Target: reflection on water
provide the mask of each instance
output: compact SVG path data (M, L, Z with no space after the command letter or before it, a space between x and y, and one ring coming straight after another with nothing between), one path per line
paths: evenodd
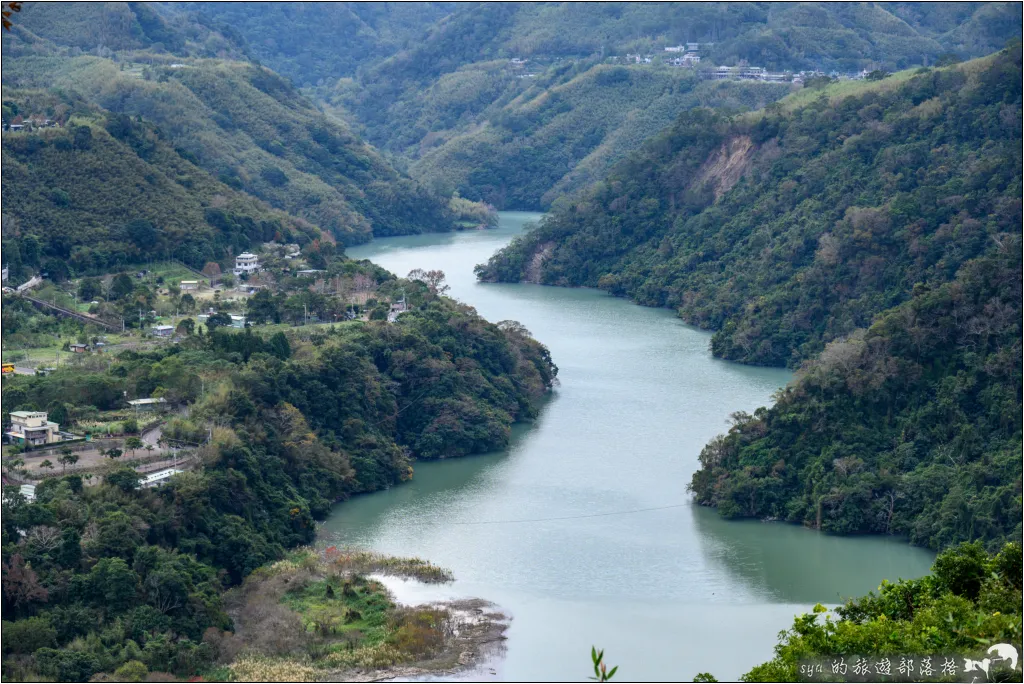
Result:
M723 521L715 512L691 505L685 490L703 444L725 429L728 414L761 406L791 377L785 370L747 367L711 358L707 334L684 325L669 311L639 307L593 290L476 282L472 271L537 215L504 213L499 230L386 239L348 250L353 258L367 258L402 276L414 268L445 270L454 295L491 320L518 319L550 349L562 381L534 424L516 426L507 452L417 465L413 481L339 505L323 530L338 540L391 554L420 556L452 570L458 580L446 591L490 600L512 615L507 654L486 679L578 680L586 675L591 644L606 647L623 680L674 681L707 670L725 681L770 658L777 633L791 624L792 617L817 602L830 603L874 589L883 578L916 577L927 571L932 555L892 540L835 538L789 525Z
M704 557L755 591L764 592L766 599L780 602L812 604L818 602L837 604L876 589L881 580L917 577L927 572L935 556L928 550L909 547L903 540L878 537L836 537L784 523L766 523L752 520L726 521L711 509L694 506L693 517Z

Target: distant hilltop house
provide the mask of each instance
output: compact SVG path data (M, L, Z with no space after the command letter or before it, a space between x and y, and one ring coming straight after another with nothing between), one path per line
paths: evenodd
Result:
M697 53L689 52L679 57L673 58L668 62L671 66L684 67L693 67L699 63L701 59Z
M167 403L166 399L162 397L157 397L155 398L142 398L127 401L128 405L132 407L135 411L150 411L164 408Z
M61 124L53 120L39 116L31 116L25 120L18 116L11 123L5 122L3 125L3 131L8 132L30 131L38 129L57 127Z
M2 281L5 282L9 279L9 266L4 265L0 271L0 274L2 274Z
M152 327L152 331L154 335L161 337L170 337L174 332L174 327L170 325L158 325Z
M400 314L407 312L407 305L404 295L401 299L391 304L388 312L387 319L389 323L394 323Z
M35 411L14 411L10 413L11 428L6 434L8 440L14 443L23 445L38 446L58 442L75 437L69 433L62 433L59 428L59 424L48 420L48 413Z
M85 353L89 351L89 345L82 343L76 343L69 345L69 349L74 353Z
M627 54L626 57L627 62L631 61L637 64L648 64L652 63L653 55L642 55L638 53L636 54Z
M520 66L524 65L529 61L526 59L524 59L517 57L509 59L509 63L514 66Z
M230 314L231 323L229 327L238 328L245 328L247 318L244 315ZM211 314L207 313L208 314L201 314L197 316L197 320L201 323L206 323Z
M699 52L701 49L701 44L696 42L687 42L687 43L664 48L665 52L673 53L694 52ZM712 43L707 43L706 46L714 44Z
M768 72L764 67L748 66L721 66L702 72L704 78L716 80L751 80L767 82L787 82L792 80L792 75L787 73L776 73Z
M235 266L233 270L235 275L249 274L258 272L261 268L258 256L249 252L245 252L236 256L235 261Z

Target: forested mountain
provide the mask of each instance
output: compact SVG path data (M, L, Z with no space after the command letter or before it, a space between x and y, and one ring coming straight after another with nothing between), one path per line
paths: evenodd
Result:
M752 116L733 118L703 108L686 112L672 127L586 192L567 200L534 230L498 254L479 272L485 280L514 280L530 277L546 284L598 286L646 305L674 307L686 321L717 331L712 343L716 356L765 365L796 365L820 352L826 342L869 325L874 315L909 298L915 285L947 282L964 262L992 249L1001 234L1020 232L1021 136L1020 56L1007 52L960 66L900 74L877 83L839 84L818 94L800 95Z
M932 288L920 285L913 299L881 315L869 328L830 344L771 408L736 417L733 429L704 448L692 485L697 501L732 517L771 518L806 524L837 534L896 534L924 547L941 548L963 541L981 540L992 547L1021 538L1022 502L1021 432L1022 246L1019 234L1002 238L993 253L966 263L955 280Z
M330 233L346 244L365 241L372 235L387 235L451 229L453 222L447 211L447 198L439 198L396 170L338 120L324 115L280 76L251 62L182 56L226 51L214 48L232 44L219 37L205 53L192 45L189 22L171 32L177 39L147 44L129 19L149 16L150 9L118 5L112 15L124 19L120 42L102 32L82 31L94 41L91 55L82 54L78 44L69 47L39 37L40 32L68 40L52 23L63 15L47 10L26 11L10 36L4 36L5 82L7 86L60 89L117 114L141 118L155 125L161 136L180 153L228 185L251 194ZM126 49L114 53L103 41L127 45ZM112 21L101 8L93 8L97 20ZM90 28L89 16L79 17L74 17ZM180 53L168 53L168 44L180 48ZM145 49L133 49L140 42Z
M420 157L410 165L410 173L446 194L455 189L462 195L501 207L548 207L554 199L602 178L609 168L641 145L645 139L668 126L680 112L700 105L734 111L758 109L791 91L789 84L773 84L701 81L690 71L586 63L555 70L502 106L490 106L485 124L447 136L443 134L423 140ZM493 62L477 73L458 72L457 79L482 78L514 83L516 75L507 73L505 62ZM432 88L425 96L451 103L451 93L460 87L446 82L442 88Z
M664 54L664 48L689 41L701 43L702 65L747 63L772 69L891 70L931 62L948 53L969 57L992 53L1020 32L1020 7L1012 4L758 3L478 3L455 5L424 3L406 8L382 7L372 12L352 5L290 5L268 11L259 6L235 3L203 5L200 13L231 21L264 61L306 87L359 127L373 144L409 159L411 175L434 187L509 208L545 209L558 194L577 189L598 177L640 141L655 134L692 104L751 109L784 95L783 87L748 83L726 96L694 87L693 72L649 64L629 71L608 72L609 60L622 62L626 53ZM321 58L320 38L329 32L350 37ZM411 29L414 16L424 23L419 34ZM526 59L526 64L509 64L511 58ZM444 14L431 24L428 17Z
M270 239L303 245L322 235L313 225L273 209L259 200L218 181L177 152L148 125L122 114L112 114L79 100L66 101L49 92L3 90L5 110L65 118L65 126L6 135L1 150L3 167L4 199L3 257L16 279L41 269L58 281L70 275L111 271L119 265L138 263L153 255L173 256L197 268Z
M688 321L716 330L711 349L718 356L754 363L804 365L798 380L768 409L736 417L736 427L706 448L691 486L701 503L718 506L723 515L778 518L840 533L892 533L935 548L979 538L993 544L1020 537L1021 491L1021 55L1019 47L953 68L919 70L851 88L848 84L786 100L758 115L731 119L707 110L692 111L590 190L562 203L540 225L477 269L484 280L533 279L550 284L599 286L647 305L673 307Z
M159 489L140 489L134 468L111 468L101 485L85 486L80 475L50 478L37 487L35 502L26 502L14 488L5 488L3 510L3 671L5 679L83 681L136 660L153 672L169 672L181 678L208 672L215 658L232 659L205 630L233 629L221 594L261 566L283 557L286 550L315 540L315 523L336 501L389 486L412 476L412 460L450 457L505 448L512 421L531 418L556 373L545 348L528 337L521 326L489 324L468 308L432 294L419 282L401 282L411 308L397 323L351 324L302 338L218 331L146 353L126 352L94 369L67 369L45 377L11 379L3 385L4 409L53 409L55 403L106 409L121 405L122 396L147 396L159 387L191 402L188 419L172 418L163 434L189 442L205 441L207 423L216 425L201 450L202 467L174 477ZM381 287L389 291L400 284L392 278ZM291 644L288 624L281 642Z
M185 12L193 21L202 22L213 19L219 28L230 26L235 35L244 36L251 55L302 87L355 74L360 68L374 64L416 44L433 24L456 9L456 2L309 2L257 4L242 2L220 3L198 3L167 3L161 7L175 11L175 17Z

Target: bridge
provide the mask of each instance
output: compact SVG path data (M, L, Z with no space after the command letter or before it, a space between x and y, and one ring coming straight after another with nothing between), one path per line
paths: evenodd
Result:
M37 306L49 309L61 316L76 319L83 322L94 324L107 329L112 332L120 332L122 329L122 324L105 321L97 317L70 310L52 303L31 296L21 291L18 295L31 302Z

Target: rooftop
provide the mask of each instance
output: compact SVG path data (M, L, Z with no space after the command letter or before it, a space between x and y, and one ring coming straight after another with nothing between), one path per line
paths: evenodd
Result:
M163 403L166 403L166 399L162 397L155 398L145 398L130 400L127 403L132 406L147 405Z

